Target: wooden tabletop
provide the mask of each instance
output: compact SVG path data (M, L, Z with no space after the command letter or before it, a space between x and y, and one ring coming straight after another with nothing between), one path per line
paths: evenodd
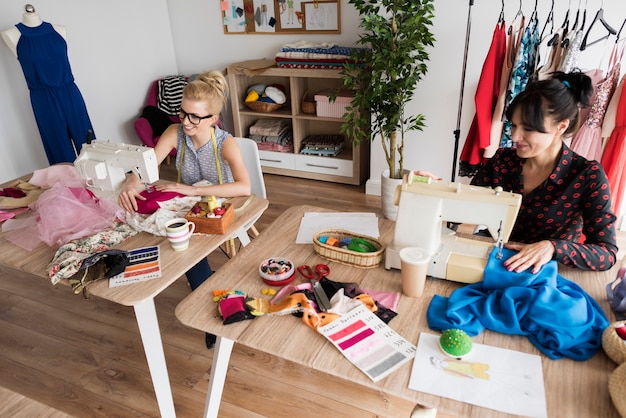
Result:
M266 287L258 273L259 263L269 257L288 257L295 265L325 263L331 267L330 279L341 282L354 282L367 289L401 292L400 274L398 270L385 270L383 266L373 269L360 269L327 260L315 254L312 244L294 244L303 213L328 211L310 206L294 206L287 210L255 240L221 268L215 275L184 299L176 309L177 318L185 325L222 336L244 345L350 381L461 417L501 417L509 415L456 401L410 390L408 386L413 362L407 363L387 377L375 383L346 359L336 348L294 316L271 316L225 325L215 316L216 308L212 295L213 289L240 290L251 296L262 297L261 290ZM581 362L568 359L551 360L541 353L524 337L507 335L486 331L473 338L473 342L539 355L542 360L549 417L619 417L610 400L608 390L608 376L616 367L601 349L591 360ZM428 279L422 298L401 297L397 309L398 315L388 325L416 346L420 332L437 333L429 329L425 313L434 294L446 296L462 285L444 280ZM615 320L606 300L605 284L613 280L618 266L607 272L587 272L565 268L560 269L560 274L582 286L601 305L611 321ZM387 244L393 239L394 222L379 218L380 241ZM298 276L292 284L302 283L302 279Z
M192 266L216 249L236 231L263 213L268 206L268 200L255 196L246 204L247 197L230 199L236 208L244 206L240 211L236 209L234 222L225 234L219 235L194 234L191 238L189 249L178 253L172 249L166 237L153 235L145 232L140 233L115 246L114 248L126 250L158 245L160 248L162 277L124 286L109 288L108 280L97 281L88 286L89 294L99 297L127 306L132 306L148 299L153 298L181 276ZM49 280L47 273L48 264L52 261L58 248L41 244L32 251L27 251L7 241L0 232L0 265L9 268L20 270Z

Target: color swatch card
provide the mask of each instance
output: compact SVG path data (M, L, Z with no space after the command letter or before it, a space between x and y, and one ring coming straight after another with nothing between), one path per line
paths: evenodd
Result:
M323 335L352 363L356 366L375 382L383 378L414 357L417 348L398 334L368 309L365 305L361 305L327 325L317 329Z
M472 351L461 360L447 356L439 349L439 336L421 332L409 384L410 389L456 400L515 415L534 417L547 417L547 410L541 356L480 344L474 343Z
M136 249L129 252L129 263L124 272L110 278L109 283L109 287L116 287L161 277L160 259L159 246L153 246Z

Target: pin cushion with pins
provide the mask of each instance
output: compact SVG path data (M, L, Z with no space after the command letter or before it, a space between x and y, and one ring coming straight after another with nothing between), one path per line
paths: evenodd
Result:
M439 346L442 352L448 356L460 359L470 353L473 345L470 337L465 331L458 329L449 329L443 331L439 340Z

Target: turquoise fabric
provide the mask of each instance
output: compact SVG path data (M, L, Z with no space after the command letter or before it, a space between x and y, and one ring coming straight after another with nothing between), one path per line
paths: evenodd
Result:
M527 336L532 344L551 359L566 357L581 361L591 358L601 346L602 333L609 323L600 305L579 286L558 274L557 262L553 260L545 265L534 275L530 269L521 273L508 272L502 263L516 252L505 249L502 259L495 258L496 249L491 253L484 274L484 280L455 290L448 298L435 295L428 308L427 317L429 327L434 330L454 328L462 329L474 337L486 329L507 334Z

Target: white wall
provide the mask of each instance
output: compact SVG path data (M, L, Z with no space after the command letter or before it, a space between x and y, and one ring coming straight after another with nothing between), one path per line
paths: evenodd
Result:
M84 96L98 137L123 142L138 142L132 129L132 121L141 109L150 81L166 74L194 74L210 68L222 69L234 62L258 58L272 58L281 45L297 40L331 41L341 45L349 45L358 39L358 15L346 0L341 0L341 35L224 35L219 2L200 0L150 0L90 2L88 20L84 3L77 0L51 0L35 6L45 20L67 26L69 54L76 81ZM416 98L409 106L409 111L426 115L427 128L423 132L409 133L404 165L408 168L428 169L446 178L451 178L458 107L469 0L435 0L434 32L436 43L431 55L428 75L418 87ZM33 118L27 90L19 64L4 45L0 45L0 143L4 151L0 157L0 182L48 165ZM501 0L475 0L471 10L471 32L460 131L459 154L474 112L474 94L482 66L501 7ZM584 0L587 5L587 28L603 2L605 20L618 30L626 16L623 0ZM581 68L588 69L606 63L612 42L592 46L581 54ZM378 193L379 173L386 167L379 141L372 143L371 178L367 186L368 193ZM1 2L0 7L0 30L21 20L23 3ZM555 26L561 26L569 2L558 0L554 8ZM552 1L538 0L538 14L543 26ZM505 17L509 23L519 8L519 2L506 0ZM528 18L535 4L530 0L523 0L522 10ZM573 18L580 1L570 0Z

